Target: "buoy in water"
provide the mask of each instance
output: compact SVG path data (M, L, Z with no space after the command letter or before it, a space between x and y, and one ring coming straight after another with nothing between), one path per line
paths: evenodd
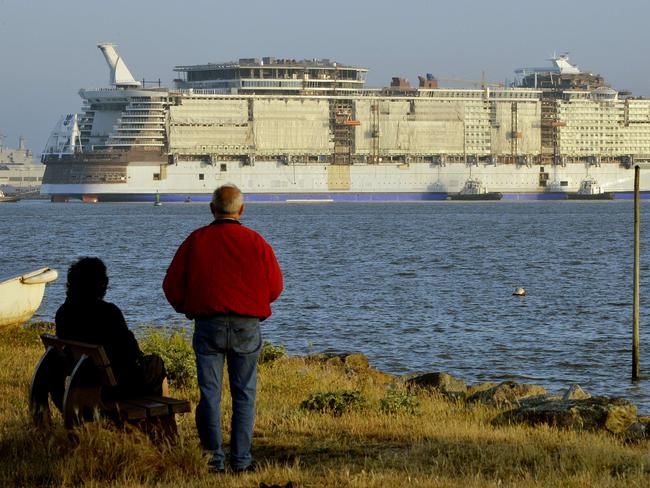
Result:
M524 288L522 287L517 287L514 292L513 295L514 296L525 296L526 294L526 292Z

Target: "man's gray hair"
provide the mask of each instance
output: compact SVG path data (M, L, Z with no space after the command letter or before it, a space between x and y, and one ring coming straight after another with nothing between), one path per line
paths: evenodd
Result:
M244 196L240 189L234 184L227 183L219 187L213 192L212 203L218 213L223 214L236 214L244 203Z

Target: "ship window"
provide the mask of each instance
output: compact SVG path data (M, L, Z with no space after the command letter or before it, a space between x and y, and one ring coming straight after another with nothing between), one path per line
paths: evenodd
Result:
M220 166L220 171L224 172L227 171L227 164L223 163Z
M561 181L560 184L560 186L568 186L568 181Z
M153 173L153 180L155 181L159 181L160 179L160 173Z
M204 175L205 174L201 173L198 175L199 179L200 180L204 180Z

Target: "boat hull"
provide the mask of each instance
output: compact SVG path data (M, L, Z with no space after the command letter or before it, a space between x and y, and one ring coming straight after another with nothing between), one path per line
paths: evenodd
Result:
M459 201L497 201L503 199L503 194L499 192L486 192L488 193L474 194L458 194L450 195L449 198L450 200Z
M44 294L46 284L54 280L59 276L55 269L43 268L33 272L19 276L0 282L0 327L4 328L9 327L17 327L30 320L41 304Z

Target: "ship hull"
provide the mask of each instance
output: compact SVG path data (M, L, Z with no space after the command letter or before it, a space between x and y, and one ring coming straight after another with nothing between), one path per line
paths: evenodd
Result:
M568 199L571 200L611 200L615 198L614 194L610 192L603 192L605 193L593 194L588 194L572 193L568 194Z
M264 203L317 203L340 202L429 202L454 200L455 201L471 201L469 199L450 198L448 193L330 193L296 194L283 193L273 194L249 194L246 197L247 202ZM569 198L565 193L552 193L541 192L537 193L510 193L502 194L502 198L470 199L474 201L557 201L569 200L590 201L630 200L634 198L633 192L623 192L611 193L609 198L599 198L581 199ZM155 203L155 193L112 193L99 195L97 201L104 203ZM160 194L160 203L209 203L212 197L211 193L200 194L190 193ZM51 199L55 203L66 203L70 200L83 200L83 194L69 194L62 198ZM644 200L650 200L650 191L642 191L640 197Z
M207 201L215 188L226 183L237 184L247 196L248 201L277 202L294 200L371 201L410 201L443 200L448 196L460 192L467 178L479 178L490 193L503 193L503 200L555 200L566 199L568 194L577 191L582 180L588 175L596 179L604 191L611 192L615 199L631 198L633 186L634 169L616 164L603 164L594 168L578 163L555 167L536 165L490 164L469 166L459 163L441 165L423 162L415 162L404 164L357 164L345 166L326 164L283 164L277 161L259 161L252 165L231 161L209 165L199 161L187 161L182 163L166 165L164 178L160 179L161 165L143 162L128 163L124 169L124 183L45 183L41 191L56 200L70 198L87 199L91 196L101 202L152 202L158 193L162 202ZM650 171L641 171L641 192L650 192ZM550 191L545 185L550 181L556 181L565 191Z

